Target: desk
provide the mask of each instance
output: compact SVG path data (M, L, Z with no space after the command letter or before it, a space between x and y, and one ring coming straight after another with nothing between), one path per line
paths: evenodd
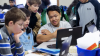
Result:
M56 41L57 40L53 39L48 42L44 42L37 47L38 48L49 48L46 46L52 44L56 44L55 40ZM77 53L77 48L74 46L70 46L69 51L69 53L73 55L74 56L78 56ZM57 56L59 55L58 53Z

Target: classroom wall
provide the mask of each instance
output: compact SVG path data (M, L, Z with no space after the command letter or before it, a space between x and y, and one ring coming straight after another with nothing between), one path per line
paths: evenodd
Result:
M72 2L74 0L59 0L59 5L63 5L68 7Z
M4 3L7 3L9 6L9 0L0 0L0 5L4 5Z

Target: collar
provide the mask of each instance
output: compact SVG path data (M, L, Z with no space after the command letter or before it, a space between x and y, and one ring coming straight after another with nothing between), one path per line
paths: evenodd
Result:
M9 36L10 36L7 29L5 25L3 26L5 27L1 28L3 31L4 32Z

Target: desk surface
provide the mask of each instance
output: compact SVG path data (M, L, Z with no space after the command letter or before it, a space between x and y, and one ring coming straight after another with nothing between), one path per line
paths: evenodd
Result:
M48 48L47 45L54 44L56 44L56 40L54 39L51 40L47 42L44 42L37 47L38 48ZM75 46L71 46L69 49L69 53L73 55L74 56L78 56L77 53L77 48ZM58 53L57 56L59 55Z

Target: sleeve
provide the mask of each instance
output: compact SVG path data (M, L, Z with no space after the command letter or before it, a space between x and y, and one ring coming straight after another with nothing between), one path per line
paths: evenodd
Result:
M38 34L41 34L41 30L46 29L45 26L43 26L39 29Z
M95 11L97 16L97 20L96 25L99 30L100 30L100 24L99 26L100 21L99 17L100 19L99 14L99 10L100 12L99 6L100 6L98 1L96 0L91 1L93 0L89 1L92 3L95 8Z
M78 12L78 8L80 5L80 3L78 3L76 7L76 26L79 26L79 22L80 20Z
M0 33L0 56L13 56L13 53L12 55L10 44L8 39L7 38L3 38Z
M32 42L33 47L34 45L34 34L31 28L31 33L33 41Z
M20 42L15 44L16 48L16 52L15 50L17 56L25 56L24 53L25 53L23 49L23 46Z

